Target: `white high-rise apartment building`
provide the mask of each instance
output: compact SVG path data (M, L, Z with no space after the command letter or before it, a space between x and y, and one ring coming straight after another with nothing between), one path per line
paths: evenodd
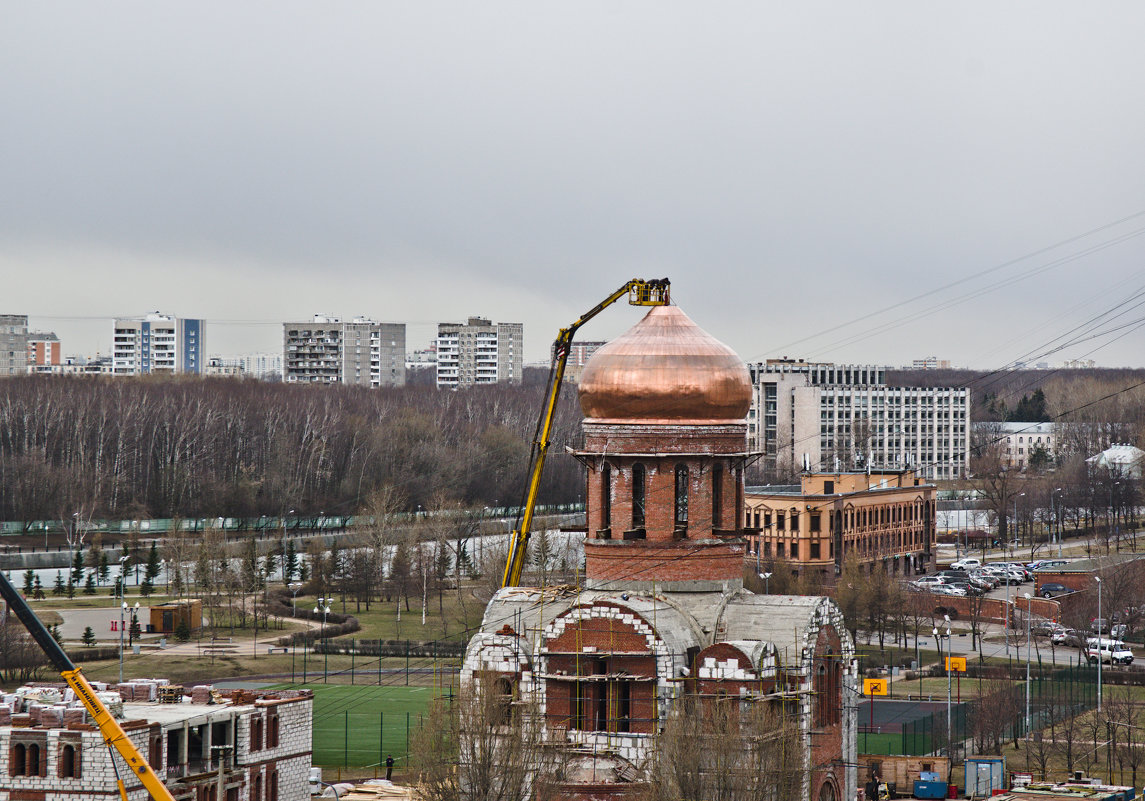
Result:
M749 365L753 383L753 401L748 420L749 447L764 454L764 466L781 474L810 471L895 470L912 469L921 477L933 480L965 477L969 474L970 392L968 388L888 387L883 367L777 360Z
M28 317L24 315L0 315L0 377L28 373L27 347L28 337Z
M479 384L489 384L501 381L519 383L522 377L523 361L523 323L493 323L487 319L472 316L466 323L439 323L436 342L437 364L437 387L454 389Z
M371 387L404 386L406 378L405 358L406 346L406 327L404 323L380 323L364 318L353 318L349 323L328 315L315 315L310 322L284 322L283 380L292 383L337 383Z
M156 312L139 319L118 319L114 321L114 333L112 357L112 373L118 375L133 375L159 373L181 373L200 374L205 371L205 320L177 318Z

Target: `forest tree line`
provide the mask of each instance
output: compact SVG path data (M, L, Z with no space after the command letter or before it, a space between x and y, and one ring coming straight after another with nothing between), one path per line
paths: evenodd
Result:
M536 384L482 386L455 392L420 386L374 389L339 386L295 386L229 378L20 376L0 380L0 520L69 519L73 516L120 518L282 515L288 513L356 514L372 491L382 486L400 487L409 510L444 496L469 506L507 506L519 503L544 387ZM573 390L563 392L539 502L564 503L578 500L584 492L580 467L562 451L580 435L580 414Z

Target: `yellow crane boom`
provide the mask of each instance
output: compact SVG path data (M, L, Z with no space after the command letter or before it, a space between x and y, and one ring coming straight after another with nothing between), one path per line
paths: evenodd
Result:
M670 304L670 281L665 279L631 279L567 327L560 330L555 341L546 396L532 444L528 480L517 530L512 532L510 546L503 577L502 587L518 586L524 566L527 546L531 533L534 509L538 493L563 378L574 334L580 327L621 298L627 296L630 305L647 306L661 306Z

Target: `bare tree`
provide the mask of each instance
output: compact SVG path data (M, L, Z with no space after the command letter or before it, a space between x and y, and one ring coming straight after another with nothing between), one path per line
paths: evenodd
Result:
M756 801L793 801L803 797L806 774L803 752L793 718L783 714L781 706L762 701L742 703L739 698L706 698L686 696L677 701L660 738L660 745L652 759L647 801Z
M518 700L510 677L480 674L453 699L440 698L433 702L413 740L415 782L420 797L429 801L520 801L527 798L545 801L561 797L560 787L567 761L567 752L547 744L542 714L538 710Z

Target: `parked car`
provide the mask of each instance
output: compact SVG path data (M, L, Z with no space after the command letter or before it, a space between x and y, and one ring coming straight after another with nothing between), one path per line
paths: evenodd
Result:
M1031 625L1031 634L1034 636L1040 636L1051 637L1060 630L1064 632L1067 629L1059 624L1052 621L1039 621Z
M1104 663L1128 665L1133 662L1133 654L1121 640L1101 638L1089 638L1085 648L1085 655L1090 664L1095 664L1099 660Z
M968 570L972 568L980 567L982 563L980 559L973 557L966 557L951 564L951 569L958 570Z
M1080 647L1085 639L1082 634L1073 629L1066 629L1057 631L1051 635L1051 642L1056 645L1060 645L1076 647Z
M922 576L909 583L917 589L923 589L930 590L944 583L942 577L932 576Z
M1050 598L1072 592L1073 590L1060 583L1045 583L1039 588L1038 593L1042 598Z

